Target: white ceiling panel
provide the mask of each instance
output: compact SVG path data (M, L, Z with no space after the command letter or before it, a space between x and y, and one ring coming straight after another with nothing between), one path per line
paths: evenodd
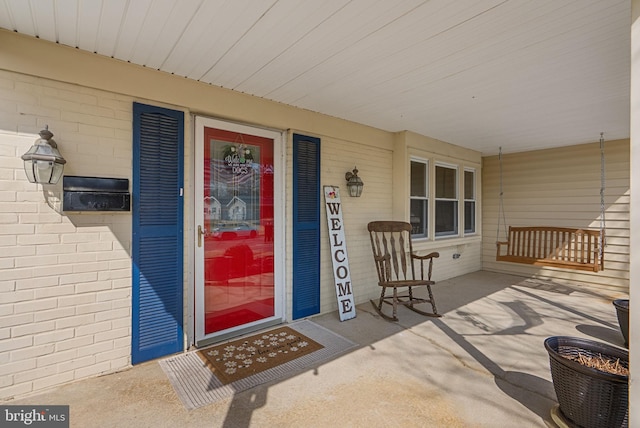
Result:
M345 16L344 9L350 4L343 0L324 3L316 9L298 8L285 18L284 22L274 23L274 37L267 40L262 52L281 46L281 54L274 56L267 56L262 58L263 66L257 67L251 75L245 75L237 84L230 86L237 90L263 96L274 88L283 84L294 75L299 74L312 65L310 62L321 60L324 55L331 54L332 50L322 51L316 48L332 44L328 37L336 33L343 43L348 43L345 39L345 29L337 26L331 26L332 32L327 31L328 24L334 16ZM322 40L322 44L314 44L318 37ZM250 39L247 45L251 46Z
M174 2L174 6L162 25L160 34L157 36L149 57L145 65L152 68L164 70L163 66L169 56L173 51L184 33L192 24L193 19L198 13L200 5L200 0L195 1L179 1Z
M50 3L38 4L37 1L30 0L31 5L31 9L33 12L33 17L35 29L37 36L46 40L57 40L55 21L52 17L55 17L55 9L54 4Z
M490 154L527 150L597 141L602 131L608 139L629 138L630 51L630 0L347 0L63 0L0 0L0 27L208 83L391 131L408 130Z
M46 40L55 41L66 46L77 47L78 11L78 0L58 0L52 4L54 4L54 14L51 16L55 17L54 23L56 28L55 32L57 36L57 40L45 39Z
M251 0L238 1L230 0L219 8L209 10L204 16L209 16L214 20L206 26L202 37L207 43L201 51L192 50L184 65L191 68L185 76L219 86L223 86L204 77L211 72L225 56L231 53L249 30L274 4L274 0L259 1Z
M344 6L347 0L326 0L322 2L302 2L295 0L282 0L277 2L258 19L235 44L232 50L228 51L202 79L206 81L219 83L224 87L235 89L237 85L241 83L280 55L312 28L318 25L329 16Z
M117 44L122 30L129 2L129 0L108 0L103 3L100 20L100 24L97 32L96 53L106 56L113 57L115 53Z
M97 52L98 36L100 29L100 21L104 0L92 0L90 1L78 1L77 35L76 44L79 49L91 52ZM110 23L104 22L103 25L116 25L116 23Z
M6 1L2 1L0 4L0 28L14 29L15 25L11 16L9 7Z
M114 50L113 56L118 59L125 61L130 61L134 54L139 37L141 37L142 29L148 13L153 3L153 0L136 0L127 4L126 12L123 8L124 15L119 29L119 33Z
M33 12L30 1L20 0L4 0L8 16L8 19L12 26L12 30L25 34L33 36L37 36L34 24Z
M385 55L371 38L373 34L383 31L386 26L410 12L423 2L397 2L381 1L373 3L363 0L356 2L350 2L340 14L335 14L276 60L270 64L263 74L269 73L274 79L271 84L259 74L252 79L252 88L263 86L264 90L254 89L259 93L266 97L292 103L306 95L305 87L307 92L321 88L325 85L348 76L356 75L358 79L362 79L363 75L367 76L370 69L377 64L390 61L384 59ZM381 36L382 41L388 37Z
M230 12L239 7L246 9L249 0L232 1L206 2L202 3L193 17L192 22L185 29L172 52L163 64L163 68L177 75L199 79L211 66L211 54L217 51L221 53L225 50L217 40L219 36L228 32L233 24L229 22L228 16L238 14ZM200 63L203 68L200 72L195 71L197 78L193 74ZM255 7L256 13L261 14L263 9ZM230 37L233 41L236 37ZM259 4L254 1L254 5Z
M136 64L147 66L150 61L161 62L166 56L166 46L156 47L167 22L172 19L172 14L175 8L179 8L179 2L175 2L171 0L154 0L148 9L143 21L139 23L140 27L135 42L134 48L129 58L121 58ZM173 35L177 39L179 35Z

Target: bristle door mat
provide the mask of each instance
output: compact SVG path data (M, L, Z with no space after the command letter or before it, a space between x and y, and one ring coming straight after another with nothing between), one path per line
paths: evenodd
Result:
M200 357L220 381L225 385L229 384L258 373L286 363L323 348L322 345L288 326L279 328L222 344L203 349L197 352Z
M307 369L315 367L320 363L354 348L357 344L309 320L305 320L286 325L286 328L294 331L293 333L280 327L247 337L258 340L263 336L267 336L267 340L275 336L268 336L276 333L279 344L283 344L289 338L289 345L278 346L274 345L275 352L296 346L295 336L306 337L321 347L313 351L287 361L282 359L280 364L237 380L232 379L226 384L213 373L209 366L199 354L203 350L193 351L167 358L159 361L161 367L169 379L179 398L187 409L194 409L232 396L237 393L274 380L291 376ZM241 345L248 338L241 338L213 347L205 348L205 352L219 347L224 350L224 346L237 346L238 341ZM250 343L243 346L252 347ZM279 338L286 338L280 342Z

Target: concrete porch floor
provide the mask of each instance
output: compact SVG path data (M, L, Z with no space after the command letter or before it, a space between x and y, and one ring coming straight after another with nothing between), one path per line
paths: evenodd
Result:
M444 317L437 319L423 317L404 308L399 308L399 322L393 323L380 319L369 303L358 305L356 319L340 322L337 312L311 318L315 322L359 344L354 350L292 377L253 388L229 399L189 411L184 408L157 361L151 361L121 372L77 382L39 394L2 403L7 404L69 404L72 427L316 427L555 427L549 412L556 403L544 341L548 336L563 335L582 337L624 347L612 300L629 296L603 294L575 285L554 285L545 281L487 272L477 272L440 282L433 288L439 311Z

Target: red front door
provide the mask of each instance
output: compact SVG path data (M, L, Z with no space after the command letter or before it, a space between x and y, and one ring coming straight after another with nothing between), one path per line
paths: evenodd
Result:
M201 290L196 291L196 317L200 318L200 332L196 335L204 338L279 317L275 306L278 298L274 274L275 253L274 230L274 138L249 132L252 128L238 130L237 126L227 128L204 125L199 129L202 133L202 157L196 161L201 162L202 180L198 197L202 198L202 216L198 238L203 260Z

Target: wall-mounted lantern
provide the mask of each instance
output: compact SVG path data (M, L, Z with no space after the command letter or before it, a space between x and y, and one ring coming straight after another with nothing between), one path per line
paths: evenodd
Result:
M35 141L33 146L22 156L24 163L24 170L30 183L51 184L56 184L62 175L66 161L58 151L56 142L52 139L53 135L48 129L46 125L44 130L40 131L40 138Z
M361 178L357 176L358 171L356 167L354 167L353 171L345 173L345 178L347 181L347 186L351 197L360 197L362 193L364 183Z

